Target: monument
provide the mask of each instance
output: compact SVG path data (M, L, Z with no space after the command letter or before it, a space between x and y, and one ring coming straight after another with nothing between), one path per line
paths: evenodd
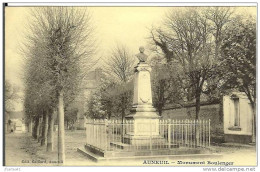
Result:
M159 138L159 117L156 112L156 110L153 106L152 99L151 83L150 76L151 72L151 68L149 64L147 64L147 56L144 52L144 47L139 48L140 53L136 55L139 60L139 62L135 68L134 81L134 90L133 105L131 109L131 114L125 117L128 120L134 120L133 131L127 133L126 138L124 139L126 143L131 144L146 144L146 141L151 142L151 136L154 140Z
M198 149L195 143L194 130L195 123L191 121L174 123L169 120L165 121L160 121L159 117L152 103L151 79L150 81L151 68L147 62L147 56L144 52L144 47L139 47L140 53L136 55L139 60L139 62L135 68L134 79L134 93L132 109L130 114L126 116L126 120L122 123L115 120L108 121L104 120L88 120L86 124L87 141L84 147L77 150L95 161L113 161L117 160L133 159L155 159L162 158L162 156L169 157L178 155L189 154L195 155L201 153L205 153L208 157L208 149ZM210 125L207 123L203 123L204 133L200 133L201 141L204 140L203 144L199 145L206 148L206 131L209 131ZM189 149L179 149L180 146L186 147ZM210 142L210 137L207 137L208 143ZM202 123L200 121L200 128Z

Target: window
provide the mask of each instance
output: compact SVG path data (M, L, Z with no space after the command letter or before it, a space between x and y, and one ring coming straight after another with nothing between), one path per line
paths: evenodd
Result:
M240 126L240 119L239 104L239 98L235 98L234 100L233 98L234 104L234 126L236 126L236 127Z
M234 109L231 111L232 113L231 115L233 119L233 123L231 127L227 128L230 130L239 131L241 131L240 124L240 110L239 101L239 97L235 96L237 95L232 95L231 97L231 101L233 101L233 108L231 105L231 107L229 107Z

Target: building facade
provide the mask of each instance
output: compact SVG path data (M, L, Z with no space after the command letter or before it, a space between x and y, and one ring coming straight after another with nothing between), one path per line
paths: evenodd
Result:
M253 121L253 111L250 102L247 97L245 93L237 92L233 92L229 95L227 95L223 97L223 101L224 121L224 126L225 142L245 143L249 143L252 141Z
M26 125L24 118L24 111L11 111L9 112L5 112L5 133L23 133L28 131L28 127Z
M81 90L75 101L73 106L78 109L77 114L77 118L76 125L75 125L77 129L84 129L85 127L85 114L87 110L87 107L88 101L91 96L95 91L98 87L100 85L101 81L102 72L103 72L101 68L97 68L94 70L89 72L83 80L80 89Z

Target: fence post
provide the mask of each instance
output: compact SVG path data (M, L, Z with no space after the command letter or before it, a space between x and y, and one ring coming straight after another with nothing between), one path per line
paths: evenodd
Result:
M201 137L202 139L201 134L202 136L201 131L202 133L201 125L201 121L200 119L198 125L199 123L198 127L199 125L199 147L201 147Z
M203 136L202 140L202 144L204 148L205 146L205 123L203 118L202 123L203 131L203 135L202 138Z
M126 132L126 120L124 118L123 120L122 127L123 125L122 130L123 128L122 135L123 135L122 142L125 143L124 140L124 139Z
M171 149L171 121L169 118L168 123L168 148Z
M175 126L175 122L176 121L172 120L172 131L173 135L172 133L173 137L173 141L172 141L174 145L175 139L175 135L174 137L175 133L174 130Z
M189 148L190 146L190 136L189 138L190 131L189 133L190 127L189 128L190 124L190 120L188 118L187 123L187 144Z
M185 144L185 120L182 119L181 124L181 138L182 140L181 143L183 147Z
M108 121L109 120L105 119L105 125L104 123L105 127L105 131L104 129L105 135L104 139L105 137L105 143L106 147L105 145L105 151L108 151L109 148L108 141L109 143L108 138Z
M187 119L185 119L184 123L185 137L185 143L184 143L186 148L187 144Z
M129 125L128 120L125 120L125 127L126 131L125 129L125 134L129 133ZM129 145L127 148L129 151L130 147ZM130 143L128 144L130 145Z
M152 139L151 136L152 138L152 133L151 120L150 121L150 150L152 150Z
M112 135L111 139L112 141L110 142L114 142L114 134L115 136L114 130L114 126L115 120L112 120L111 122L112 128L112 132L111 130ZM110 147L113 148L114 150L114 147Z
M90 132L88 132L92 134L90 134L90 138L91 138L89 142L90 142L91 146L93 144L94 138L94 121L95 120L91 119L90 124Z
M95 122L95 130L96 142L95 143L98 148L99 148L99 137L98 139L99 135L99 120L98 118Z
M87 134L88 130L88 122L86 118L85 122L86 130L86 145L88 142L88 132Z
M180 120L176 120L176 139L175 137L176 143L179 147L180 146L179 143L179 122L178 121Z
M192 121L192 147L196 147L196 132L195 119ZM193 135L193 133L194 133L194 134Z
M209 148L210 146L210 137L211 139L210 130L211 130L210 125L210 118L209 121Z

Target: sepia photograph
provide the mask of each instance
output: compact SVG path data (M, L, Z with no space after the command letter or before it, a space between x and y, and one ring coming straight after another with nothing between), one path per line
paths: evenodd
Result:
M122 166L219 167L218 171L232 171L232 167L246 167L241 171L255 171L257 164L257 78L257 3L229 4L194 3L176 4L158 4L111 4L83 4L63 3L53 4L3 3L3 125L3 165L9 167L17 166L21 167L30 166L36 167L55 166Z

